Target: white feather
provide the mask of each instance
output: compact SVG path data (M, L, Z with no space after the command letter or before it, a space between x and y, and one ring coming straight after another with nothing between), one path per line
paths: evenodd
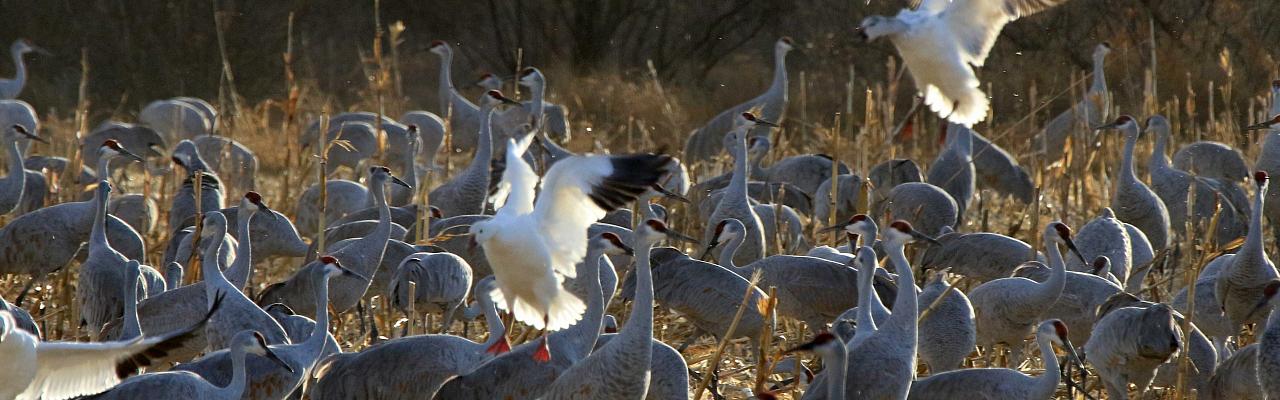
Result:
M575 265L585 256L587 248L587 228L594 222L605 216L608 211L601 208L588 196L593 187L614 171L609 156L572 156L558 162L547 172L543 182L542 192L534 207L533 216L541 230L546 243L550 248L553 269L564 276L572 278L576 276Z

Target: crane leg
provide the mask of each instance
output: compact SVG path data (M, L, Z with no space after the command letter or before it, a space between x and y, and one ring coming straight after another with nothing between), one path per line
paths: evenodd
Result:
M21 307L26 296L31 289L40 279L38 276L33 276L24 287L20 293L17 297L15 301L15 306Z

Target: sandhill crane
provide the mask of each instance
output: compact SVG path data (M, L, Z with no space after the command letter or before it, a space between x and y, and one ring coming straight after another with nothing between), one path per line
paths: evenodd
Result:
M364 161L372 158L377 149L377 129L372 123L360 121L347 121L335 125L331 123L330 128L326 135L325 143L330 143L336 140L344 141L351 146L333 146L327 149L326 175L332 174L340 167L345 166L353 171L359 171L359 165ZM305 149L319 143L304 140L301 146ZM324 150L316 149L317 153Z
M636 262L634 268L637 280L633 298L632 311L627 322L615 338L563 372L548 388L545 398L554 399L583 398L588 399L609 399L644 398L648 390L651 374L654 296L650 256L653 245L669 236L680 235L670 230L659 220L649 219L637 226L634 247Z
M784 353L790 353L798 351L812 351L816 353L822 358L824 367L823 373L832 377L829 382L824 383L826 399L844 399L847 387L848 351L847 344L830 333L824 333L817 334L811 341L788 350ZM815 387L811 386L811 391Z
M720 244L726 243L718 258L721 266L749 279L756 271L762 271L760 287L777 287L778 313L805 322L811 332L825 331L826 323L857 304L858 290L857 270L846 265L814 257L785 255L776 255L763 258L741 267L736 266L733 255L744 241L746 228L737 219L726 219L717 224L715 237L707 247L708 251Z
M22 308L12 304L0 297L0 311L9 312L15 322L14 328L23 330L33 335L38 338L41 337L41 331L28 311Z
M233 186L237 191L245 191L256 190L256 177L258 172L259 162L257 156L249 147L242 143L223 136L204 135L192 139L203 159L209 163L209 168Z
M587 251L586 234L591 223L649 190L664 174L671 157L665 155L645 154L622 156L577 156L561 160L548 171L542 181L543 196L534 201L534 189L540 180L521 156L529 144L526 138L521 145L508 138L507 166L499 187L510 194L492 219L475 222L468 230L490 259L500 290L495 296L500 306L516 319L544 332L540 347L533 357L543 362L550 359L545 332L566 328L582 317L585 307L581 299L561 288L562 277L575 277L573 266ZM529 254L541 255L530 260Z
M730 324L745 293L751 291L750 304L760 304L768 298L766 294L735 273L717 265L694 259L676 249L668 247L660 247L653 250L652 264L655 299L661 306L675 311L692 323L697 330L687 341L677 348L681 352L704 334L711 334L720 339L729 329ZM751 343L757 343L765 322L765 316L749 307L729 339L744 337L752 338ZM629 273L622 284L620 299L633 299L637 279L634 273Z
M584 260L575 264L576 278L565 288L586 302L586 310L582 317L569 328L553 332L548 335L549 346L556 349L558 355L547 362L538 361L533 357L545 347L541 341L533 340L519 345L447 383L441 388L436 398L453 399L537 398L545 392L549 384L575 363L588 356L594 347L600 334L604 312L604 302L599 273L602 269L596 260ZM503 339L504 333L489 336L500 338L485 348L501 353L508 342ZM488 288L487 293L495 295L501 292L496 286ZM604 244L595 239L594 244Z
M1121 115L1114 122L1095 128L1099 130L1108 129L1120 130L1125 140L1124 150L1114 196L1112 197L1111 206L1119 220L1132 224L1140 229L1147 237L1154 249L1164 249L1170 245L1170 216L1165 205L1152 189L1138 179L1134 167L1134 151L1140 132L1137 122L1130 115Z
M762 120L749 113L742 113L737 120L738 125L723 137L735 161L732 179L708 220L715 223L731 218L739 220L746 227L746 231L743 248L734 255L735 262L745 264L761 258L764 254L765 243L760 219L751 206L747 191L747 183L749 172L746 135L753 126L774 124L771 122ZM704 231L702 243L710 243L714 239L715 225L709 223Z
M183 281L184 269L182 265L177 262L170 262L166 264L165 271L163 272L166 284L166 291L178 288L183 285Z
M372 205L370 191L362 184L348 180L329 180L325 183L327 194L324 210L324 218L327 224L334 224L339 218L366 208ZM312 235L322 227L318 226L320 218L320 184L314 184L304 191L299 197L296 209L296 225L307 235Z
M20 124L14 124L8 127L4 127L0 139L7 143L5 147L9 158L8 163L8 173L4 178L0 178L0 214L6 214L16 209L25 196L32 196L36 193L24 193L27 185L27 171L24 166L24 159L19 144L20 138L26 138L48 143L45 139L37 136ZM43 193L38 194L43 198Z
M316 327L316 321L310 318L295 314L293 310L282 304L277 303L264 307L264 310L284 328L292 343L302 343L311 337ZM324 339L325 344L318 360L323 360L327 357L341 352L339 345L331 333L325 332Z
M690 399L689 369L684 357L675 349L654 337L651 341L652 355L650 365L651 375L648 390L645 396L645 400L686 400ZM601 348L618 336L616 323L613 327L613 331L609 330L608 319L612 316L606 316L604 327L604 333L597 340L596 349ZM784 371L789 371L780 367L775 370Z
M1043 142L1046 165L1060 160L1068 146L1065 139L1073 133L1104 124L1111 104L1105 77L1105 59L1112 49L1108 41L1096 45L1092 54L1092 82L1084 96L1080 101L1048 122L1034 140L1033 146L1038 152Z
M198 108L187 102L170 99L152 101L139 112L138 122L159 132L165 137L167 142L172 143L185 139L191 139L203 135L210 134L212 130L211 123Z
M1098 307L1113 295L1123 292L1118 284L1093 274L1073 271L1066 271L1063 291L1056 301L1046 307L1043 314L1045 317L1058 319L1076 328L1071 331L1071 341L1080 345L1087 344L1092 333ZM1014 276L1030 279L1042 283L1047 281L1052 275L1052 270L1039 262L1030 262L1020 267L1014 272ZM1106 261L1106 256L1099 256L1098 260Z
M1152 264L1155 257L1155 252L1150 242L1142 231L1129 223L1122 223L1130 240L1131 267L1130 274L1125 283L1127 292L1136 293L1141 290L1144 281L1146 276L1153 266Z
M1064 260L1058 246L1063 244L1073 253L1083 258L1073 241L1070 228L1062 222L1055 221L1048 224L1041 235L1051 274L1043 283L1020 277L1001 278L984 283L970 291L969 296L976 313L978 342L990 355L996 344L1002 343L1010 347L1009 365L1016 368L1023 360L1024 338L1029 335L1037 321L1041 320L1051 305L1058 301L1066 282Z
M1104 314L1102 309L1089 342L1084 345L1085 357L1094 367L1103 382L1110 399L1127 399L1129 383L1137 385L1137 397L1141 397L1153 379L1156 368L1177 354L1182 345L1181 334L1174 321L1172 308L1162 303L1146 306L1131 306L1112 309Z
M1109 207L1103 209L1098 216L1084 225L1076 234L1073 239L1081 253L1082 259L1070 259L1066 261L1067 268L1072 271L1085 272L1092 272L1094 265L1084 260L1093 260L1101 256L1105 256L1110 264L1109 272L1115 276L1120 285L1124 285L1131 271L1133 251L1133 244L1124 223L1115 217L1115 212ZM1074 324L1074 320L1067 320L1071 325L1077 327L1076 331L1084 330L1082 326Z
M882 272L877 265L876 253L868 246L861 246L853 262L858 265L859 293L858 307L848 310L834 321L833 329L851 348L855 348L878 330L877 326L885 321L890 314L873 286L877 276ZM852 312L857 331L849 333L847 323Z
M45 275L61 268L74 258L83 243L89 239L96 203L92 200L79 202L68 202L46 207L18 217L0 229L0 272L31 275L33 278L20 294L16 303L20 304L28 290ZM142 259L146 249L140 235L126 224L113 216L106 216L106 231L108 242L128 259Z
M27 39L21 38L14 41L10 48L10 52L15 68L15 75L13 79L0 79L0 99L13 99L18 97L25 85L27 78L26 64L23 58L26 54L33 52L38 52L42 54L49 54L48 52L34 45Z
M522 102L520 107L510 109L497 115L496 132L503 138L520 137L524 132L523 125L528 124L537 136L544 150L548 151L543 160L548 166L561 158L572 155L547 137L547 133L553 133L558 138L565 140L569 138L567 128L565 111L563 107L545 101L546 79L539 69L534 67L527 67L520 72L517 82L520 86L529 87L530 99Z
M1060 382L1059 363L1052 344L1057 344L1067 351L1070 357L1078 363L1075 351L1070 341L1067 325L1060 320L1052 319L1040 323L1035 332L1037 341L1044 363L1044 372L1036 377L1029 376L1015 369L995 368L977 368L952 371L934 375L914 382L907 398L911 400L948 399L965 397L1015 399L1049 399L1054 397Z
M940 245L925 247L921 260L921 268L940 270L947 269L951 272L982 282L1009 277L1016 268L1025 262L1036 260L1037 253L1030 245L1018 239L996 233L984 232L967 233L951 232L936 237Z
M400 160L400 167L403 174L403 180L412 185L414 189L406 188L399 186L392 186L388 200L389 206L398 207L413 205L417 192L416 188L420 187L421 182L419 180L417 162L418 150L421 145L416 126L410 126L411 133L402 146L408 148L407 155Z
M420 141L420 145L418 157L424 162L424 166L430 169L438 168L435 162L436 157L444 144L445 124L441 117L428 111L417 110L407 112L400 117L399 121L411 127L416 127Z
M88 257L81 267L76 288L76 299L80 315L80 322L88 327L93 338L96 334L108 320L122 313L124 299L118 293L124 279L124 269L128 259L109 244L106 232L107 200L112 187L104 180L99 182L93 200L95 204L94 215L88 243ZM156 274L152 268L151 274Z
M945 226L955 227L959 218L959 209L955 200L943 189L928 183L918 182L909 182L898 185L889 191L882 204L883 209L874 209L874 215L883 216L907 221L922 231L937 234Z
M481 103L482 122L478 131L476 149L470 164L449 181L432 190L429 197L433 206L438 207L445 216L482 214L485 209L487 196L489 195L493 136L492 116L496 107L501 104L511 104L515 102L507 98L499 91L488 91Z
M977 132L971 132L973 163L979 188L993 190L1004 195L1010 196L1016 200L1025 204L1033 201L1035 187L1030 175L1025 168L1019 165L1015 157L989 139Z
M919 295L918 304L919 312L923 314L938 298L947 292L947 297L941 300L929 313L927 317L919 321L919 345L918 352L920 361L929 365L930 373L935 374L959 368L963 362L975 348L976 339L975 315L972 305L961 290L949 290L951 286L946 280L946 272L933 273ZM906 281L898 284L908 284Z
M172 100L185 103L197 109L206 120L210 122L210 135L217 133L218 123L218 111L214 108L212 104L205 100L200 98L184 96L181 96L170 99Z
M830 178L832 167L835 162L830 156L823 154L809 154L786 157L767 166L762 164L764 159L769 153L772 148L772 142L767 135L748 138L752 164L750 170L752 178L766 182L774 182L788 183L800 188L803 192L811 197L815 197L820 185ZM850 174L847 166L839 164L838 174Z
M1280 393L1280 313L1272 311L1261 338L1259 340L1258 361L1258 378L1269 397ZM1275 303L1280 302L1280 281L1272 280L1264 293L1266 302L1271 303L1270 308L1275 309ZM1260 302L1253 312L1258 312L1264 307Z
M441 61L438 91L440 108L438 115L447 118L450 126L449 132L477 132L481 126L482 115L478 107L460 94L454 86L451 76L451 70L453 59L453 50L449 44L440 40L436 40L431 43L429 51L441 57ZM469 136L465 135L455 135L451 141L453 148L449 151L457 150L466 151L475 148L477 142Z
M915 81L917 90L924 99L924 104L940 116L961 125L970 126L985 119L988 109L988 102L973 69L982 67L1001 30L1009 22L1054 6L1066 0L1038 1L1011 1L995 2L973 1L953 2L937 0L923 2L917 10L902 10L895 17L871 16L863 20L858 31L862 40L868 42L886 36L896 48Z
M207 301L211 304L220 297L225 296L225 303L220 312L214 314L205 331L205 338L210 349L225 349L232 344L232 339L238 332L251 329L260 332L270 344L290 343L281 326L248 298L237 286L231 283L214 260L221 241L217 240L226 234L227 224L225 217L219 212L209 212L204 218L201 240L212 240L214 245L207 248L204 255L204 260L210 260L210 265L201 269ZM237 257L249 256L245 254Z
M1268 191L1268 176L1266 172L1259 171L1254 174L1257 189L1247 236L1245 241L1228 264L1219 272L1215 287L1215 294L1224 312L1233 325L1233 330L1245 324L1260 322L1265 319L1267 312L1253 312L1254 307L1263 297L1263 291L1270 282L1280 278L1275 266L1265 253L1262 234L1262 212Z
M408 315L412 305L413 311L436 313L444 313L440 332L446 331L453 321L456 312L463 307L472 287L472 270L465 260L453 253L432 253L420 252L403 259L396 270L389 286L389 296L392 306ZM417 283L414 297L410 299L409 282Z
M1200 393L1201 398L1209 400L1263 400L1268 397L1263 394L1258 372L1258 351L1260 346L1257 342L1237 350L1218 365L1208 384L1208 389Z
M1183 145L1175 153L1173 157L1173 168L1193 173L1198 176L1233 183L1248 178L1250 169L1239 150L1223 143L1212 141L1198 141Z
M15 75L13 79L0 79L0 99L14 99L18 97L25 85L27 78L27 72L24 57L27 53L35 52L46 55L50 55L49 52L33 44L28 40L24 38L19 38L11 45L10 52L11 57L15 66Z
M719 154L723 148L722 138L729 132L737 129L738 124L737 119L740 114L759 107L761 119L780 122L785 113L788 100L788 76L786 70L785 60L787 53L794 49L794 42L788 37L782 37L774 44L774 69L772 83L764 93L752 99L725 110L718 114L701 127L693 131L685 145L683 155L687 162L694 163L707 160ZM768 136L768 128L756 127L746 136Z
M494 355L484 351L504 337L505 329L489 295L495 286L493 277L487 277L477 283L475 292L487 324L489 334L486 342L478 343L460 337L448 335L419 335L392 339L360 352L343 354L324 361L316 368L319 379L311 392L312 398L319 400L336 399L396 399L429 398L450 378L470 371ZM434 361L414 368L401 368L405 365L428 358Z
M259 355L287 369L291 368L271 350L261 334L253 331L243 331L234 336L229 347L232 377L227 385L220 387L194 373L177 371L146 374L128 379L106 392L90 397L90 399L101 400L156 398L192 400L225 400L240 399L248 388L247 354Z
M1152 190L1159 196L1168 210L1172 231L1185 235L1189 206L1194 217L1193 224L1207 227L1217 208L1222 207L1215 234L1218 244L1225 244L1243 235L1247 225L1244 214L1239 212L1220 190L1226 183L1206 178L1196 177L1184 171L1173 168L1164 152L1171 141L1171 128L1167 119L1159 114L1149 117L1146 121L1146 131L1155 133L1156 140L1148 166ZM1196 191L1194 204L1188 206L1188 193L1192 184Z
M885 250L899 275L898 293L892 308L893 312L878 329L850 351L847 365L845 398L905 398L909 390L916 365L918 304L914 284L914 275L905 255L904 245L918 240L929 241L933 239L918 232L907 222L899 220L890 224L884 232ZM839 381L823 372L803 398L818 398L820 385Z
M172 161L186 170L185 178L178 192L172 198L171 206L169 211L168 226L171 231L181 229L184 221L196 214L195 184L197 176L200 176L200 210L216 210L224 207L223 199L223 192L224 186L219 178L207 165L199 153L194 143L188 140L184 140L178 144L173 152Z
M1250 127L1265 131L1255 164L1256 169L1264 171L1271 175L1280 174L1280 120L1273 117L1280 117L1280 80L1274 80L1271 85L1271 103L1269 111L1266 115L1273 116L1270 120ZM1271 198L1267 203L1265 214L1271 221L1280 221L1280 199ZM1272 225L1272 235L1280 238L1280 225ZM1280 192L1271 193L1271 197L1280 197Z
M957 205L957 226L962 223L966 210L972 201L976 187L976 182L972 134L972 130L960 124L949 123L945 131L945 145L929 169L926 182L941 188L951 196Z
M147 159L163 156L168 142L155 130L147 126L121 123L110 122L96 128L79 142L80 153L83 158L83 165L92 166L99 164L99 152L94 150L107 140L114 140L133 154L141 156ZM121 160L113 164L122 164L127 161Z
M310 278L314 280L314 306L317 319L312 332L306 341L290 344L269 344L269 350L279 358L272 360L254 357L246 360L248 399L282 399L301 385L310 374L320 357L326 344L329 325L327 307L328 279L343 275L354 276L353 272L342 267L336 259L324 255L320 261L323 267L312 270ZM210 353L194 361L178 365L174 370L193 372L215 385L227 385L234 379L234 372L227 367L227 359L232 356L230 351L224 350Z
M890 159L877 164L868 172L867 179L871 182L872 192L871 205L872 215L882 215L883 205L892 190L899 185L911 182L923 182L924 178L918 165L910 159Z
M373 232L330 254L343 263L346 268L356 273L357 277L338 276L329 283L332 287L331 302L335 311L344 312L357 305L371 285L373 277L381 263L389 241L391 225L390 212L385 199L385 187L389 179L394 184L410 187L407 183L392 175L388 168L380 166L369 167L370 187L379 216L377 225ZM260 306L280 302L295 310L303 310L303 306L309 303L309 295L311 291L308 270L322 267L319 263L313 261L306 264L296 274L284 281L270 285L259 294L257 301Z
M39 337L17 328L12 314L7 311L0 311L0 356L12 363L10 367L0 371L0 396L10 399L32 400L41 399L57 400L96 393L111 387L125 378L137 373L140 368L152 365L155 359L163 357L169 349L181 346L192 338L192 332L202 330L214 308L196 323L176 332L124 341L86 343L41 341Z
M831 182L830 178L822 182L814 193L813 202L813 216L823 222L829 215L833 203L835 207L837 220L845 220L858 213L857 204L859 192L865 183L861 177L855 174L842 174L838 176L836 197L835 201L830 200L831 188Z

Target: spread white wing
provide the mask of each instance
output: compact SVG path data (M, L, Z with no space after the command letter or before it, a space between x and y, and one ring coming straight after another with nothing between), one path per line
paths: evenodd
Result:
M520 141L510 137L507 142L507 151L505 156L506 168L503 174L502 180L498 185L498 191L493 197L498 216L515 216L527 214L533 210L536 186L539 178L523 157L531 142L534 135L527 135Z

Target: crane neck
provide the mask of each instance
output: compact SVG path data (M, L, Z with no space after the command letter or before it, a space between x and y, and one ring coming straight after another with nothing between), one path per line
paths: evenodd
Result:
M828 355L824 355L824 368L831 368L829 376L832 380L826 385L827 399L842 399L846 397L846 388L848 361L847 362L848 350L843 342L836 340L836 348ZM825 359L829 356L830 360Z
M554 332L551 337L567 342L560 348L568 348L575 360L586 357L594 348L602 329L602 322L604 313L603 304L603 294L599 271L599 260L603 255L598 250L593 258L583 258L596 260L596 262L583 262L576 265L578 279L576 279L572 293L578 296L586 302L586 311L578 322L563 331ZM589 249L588 257L593 256Z
M1035 385L1041 393L1050 393L1050 395L1055 392L1060 381L1059 364L1059 360L1053 349L1052 343L1049 337L1042 333L1037 333L1037 341L1044 363L1045 373L1035 378Z
M467 168L467 173L483 173L486 178L489 174L493 149L492 140L492 119L494 112L494 106L488 101L482 101L480 105L480 111L481 119L477 139L476 149L471 162Z
M1135 148L1139 134L1135 128L1133 129L1126 129L1124 133L1125 137L1125 141L1124 150L1121 168L1121 183L1139 183L1134 167Z
M904 243L898 240L890 240L885 243L885 249L899 276L898 292L894 304L893 311L881 330L893 329L895 337L901 337L915 344L917 332L916 328L918 312L918 300L915 292L914 275L911 267L904 252Z
M529 101L525 106L527 110L534 120L534 130L538 132L542 132L544 126L545 108L544 102L545 96L545 82L539 78L533 84L531 88L531 96Z
M653 332L653 313L654 293L650 258L653 242L641 236L640 232L635 232L638 242L634 252L633 263L637 279L631 315L619 335L650 343Z
M788 76L787 74L785 60L788 50L776 47L774 57L774 73L770 88L769 89L770 92L779 92L786 93L788 86Z
M232 345L230 351L232 366L232 378L228 385L219 389L221 395L216 397L230 399L241 398L246 387L247 382L246 351L243 346L237 345Z
M236 257L232 264L225 272L225 274L229 282L238 289L243 290L247 284L249 277L252 273L252 250L250 230L250 223L256 211L242 205L237 212L237 240Z
M1171 168L1169 160L1165 152L1166 148L1170 145L1171 137L1170 133L1162 129L1158 129L1154 146L1148 164L1148 169L1152 171L1159 169L1166 169Z
M10 193L21 193L25 185L25 177L24 158L19 143L19 139L9 136L7 153L9 158L8 163L8 175L3 179L9 186ZM15 197L23 197L19 195ZM15 199L15 203L19 200Z
M1092 74L1092 84L1090 91L1100 95L1107 90L1104 67L1105 61L1105 53L1098 52L1093 55Z
M23 53L17 50L11 48L11 55L15 68L15 75L13 80L17 85L19 89L25 86L25 82L27 77L27 72L24 59L23 58ZM18 93L14 93L15 98Z
M748 155L745 138L749 131L745 129L738 129L739 137L733 152L735 167L724 196L733 200L741 200L745 202L747 195L747 186L750 169Z
M1269 185L1263 185L1255 195L1254 203L1252 209L1250 210L1251 216L1249 223L1249 228L1245 241L1239 250L1237 254L1254 256L1260 259L1265 258L1263 242L1262 214L1266 197L1269 190Z
M875 294L873 285L875 272L875 266L873 262L871 265L863 265L858 271L858 289L860 298L858 302L859 308L856 318L856 322L858 329L854 337L869 335L877 330L873 315L873 309L877 306L883 309L883 305Z
M315 354L313 360L318 360L322 355L327 339L328 329L330 321L327 308L330 276L322 266L315 271L315 277L313 277L313 287L316 307L315 312L315 323L312 334L305 340L301 344L301 348L305 349L303 354Z
M486 324L488 328L488 338L484 344L485 348L495 343L502 338L506 330L501 319L498 314L490 293L487 292L477 293L477 299L483 310Z
M952 125L948 130L948 135L949 147L955 150L967 160L971 160L973 152L972 147L973 138L971 129L958 125ZM954 131L955 137L951 137Z
M220 291L229 289L232 284L227 279L221 269L219 253L223 244L226 233L225 228L215 230L206 237L199 240L193 239L193 247L197 241L202 242L206 240L211 241L208 243L200 243L204 247L201 258L201 273L202 277L205 282L206 296L210 307Z
M171 264L166 269L164 276L167 290L176 289L182 285L184 271L179 264L177 268L173 268L175 264Z
M125 283L122 296L124 303L123 322L122 333L119 340L127 340L135 338L142 337L142 333L137 310L139 279L140 272L137 266L127 265L125 272Z
M751 271L742 271L735 263L734 258L740 247L745 241L745 228L742 234L737 235L724 245L720 252L718 261L719 265L740 275L749 275Z
M1038 298L1047 303L1051 303L1057 300L1061 295L1062 291L1065 287L1066 275L1065 263L1061 252L1057 244L1054 239L1055 235L1051 235L1045 234L1043 238L1043 243L1046 249L1046 255L1050 270L1050 275L1046 280L1038 285Z
M442 116L448 118L448 109L451 105L451 96L454 94L455 90L451 77L451 66L453 58L452 50L445 46L444 52L441 56L441 63L439 81L439 93L441 100L441 106Z
M107 196L101 188L95 189L93 201L94 201L94 218L90 236L90 251L109 248L109 244L106 236L105 229L107 211ZM22 169L18 169L20 175Z
M95 172L99 180L106 179L110 179L110 168L109 163L114 157L108 153L101 156L98 159Z

